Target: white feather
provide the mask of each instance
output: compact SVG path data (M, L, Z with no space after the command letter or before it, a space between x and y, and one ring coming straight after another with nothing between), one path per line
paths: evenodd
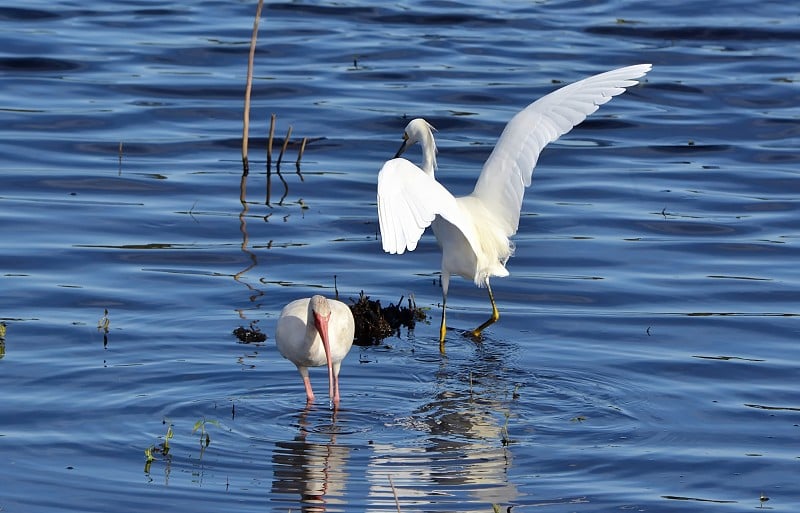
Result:
M532 174L541 152L546 145L564 135L614 96L618 95L637 83L634 79L641 77L651 69L651 64L639 64L602 73L565 86L532 103L513 117L505 127L495 147L483 167L473 192L479 198L493 209L502 223L505 236L513 235L517 230L524 191L531 183Z

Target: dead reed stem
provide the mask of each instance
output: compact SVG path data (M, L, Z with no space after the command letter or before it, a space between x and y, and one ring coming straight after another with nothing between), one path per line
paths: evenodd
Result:
M247 74L245 93L245 99L243 117L242 159L243 165L243 172L245 175L249 173L248 150L249 128L250 100L252 85L253 68L258 28L263 4L263 0L259 0L255 17L254 22L250 45Z
M283 142L282 148L281 148L276 165L279 169L284 154L289 142L292 131L292 125L289 125L288 129L287 134Z
M271 114L270 122L268 139L267 144L267 166L268 170L271 166L272 160L272 151L274 136L275 124L276 118L276 114Z
M308 138L304 137L302 140L298 155L296 162L296 166L299 173L300 167L300 163L304 153Z

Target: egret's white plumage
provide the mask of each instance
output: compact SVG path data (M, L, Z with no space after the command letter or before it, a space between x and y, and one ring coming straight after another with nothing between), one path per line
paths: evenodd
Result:
M276 333L276 345L282 356L295 364L303 379L309 404L315 399L309 378L308 368L327 365L329 378L329 396L333 405L337 408L340 401L338 379L341 364L352 346L355 328L353 316L349 307L340 301L328 299L318 294L310 298L299 299L291 302L284 307L277 322Z
M435 180L436 150L432 126L422 119L414 119L406 126L403 144L394 159L387 161L379 173L377 200L383 251L401 254L407 250L413 251L425 229L431 226L442 250L442 279L443 297L440 347L443 351L446 330L445 309L450 276L454 274L472 280L479 286L487 287L493 311L492 317L472 332L476 337L499 317L489 283L490 276L508 276L505 264L515 248L508 238L517 232L524 190L530 184L534 167L543 148L569 131L613 97L622 93L651 69L651 64L641 64L605 72L565 86L537 100L515 115L506 126L482 170L471 194L456 198ZM423 160L421 168L398 156L417 141L422 146Z

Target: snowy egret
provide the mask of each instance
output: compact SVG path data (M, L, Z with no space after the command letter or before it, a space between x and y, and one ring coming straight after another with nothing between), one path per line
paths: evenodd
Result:
M355 328L353 316L349 307L340 301L328 299L318 294L310 298L299 299L291 302L284 307L277 322L276 333L276 344L282 356L295 364L304 382L308 404L314 401L314 395L308 373L308 367L327 365L329 381L329 397L334 407L338 407L340 401L338 379L341 364L352 346Z
M393 159L386 162L379 173L377 197L380 228L384 252L400 254L414 250L425 229L430 225L442 250L441 280L442 288L442 313L439 338L440 350L444 352L446 304L450 276L454 274L473 281L479 287L486 287L492 307L492 316L470 333L477 338L485 328L498 321L499 315L489 282L490 276L509 276L505 264L515 249L509 238L517 232L524 190L531 182L532 174L540 153L546 145L569 131L614 96L621 94L651 69L651 64L640 64L601 73L563 87L535 101L514 116L505 127L496 145L484 165L471 194L457 198L435 180L436 148L431 125L419 118L411 120L405 128L403 144ZM422 169L399 156L416 142L421 144L423 158Z

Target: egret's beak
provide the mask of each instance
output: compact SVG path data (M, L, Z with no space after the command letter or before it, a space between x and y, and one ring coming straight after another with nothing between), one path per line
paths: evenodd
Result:
M410 145L408 136L405 133L403 136L403 142L401 146L393 158L397 158L401 156L407 149Z
M331 354L331 350L328 335L328 323L330 318L330 314L324 317L315 312L314 317L315 325L317 330L320 335L326 355L329 378L329 398L335 409L338 408L338 403L334 397L334 390L335 380L333 372L333 366Z

